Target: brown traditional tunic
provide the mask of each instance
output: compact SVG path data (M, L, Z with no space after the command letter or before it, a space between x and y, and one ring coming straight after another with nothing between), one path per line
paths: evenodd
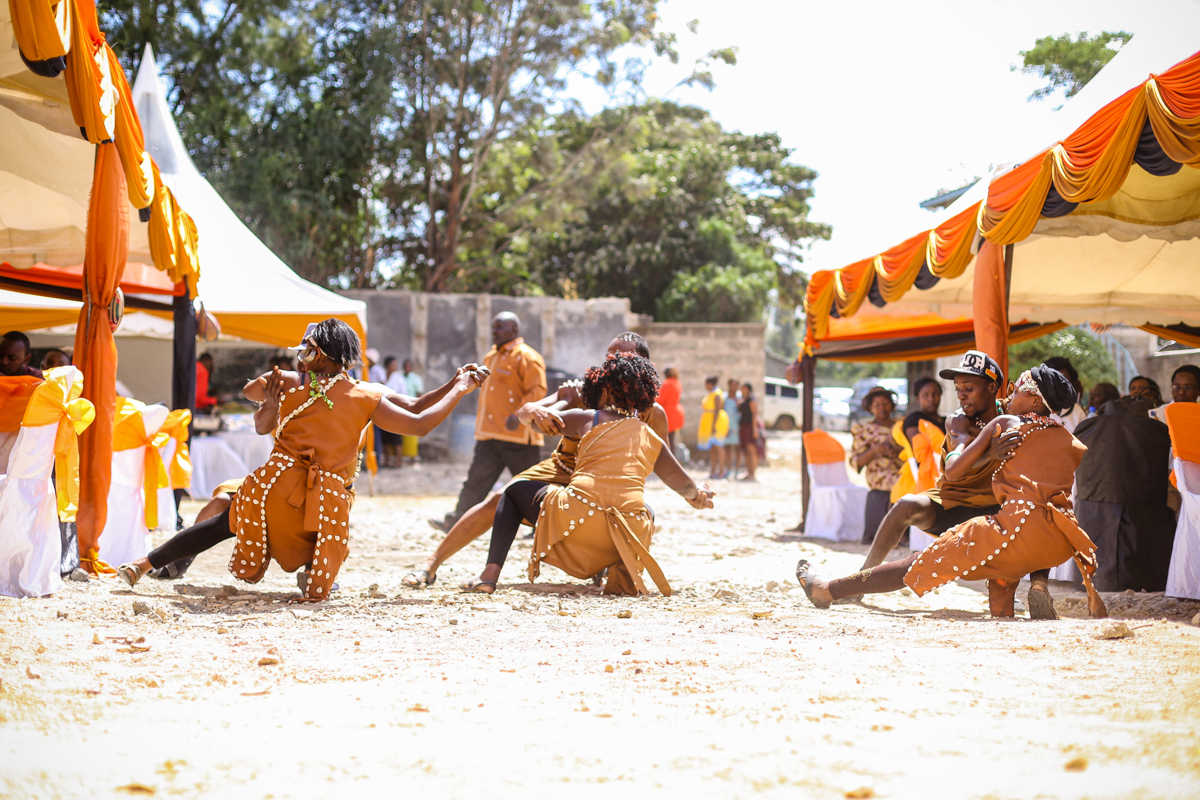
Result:
M568 484L575 469L580 440L564 435L550 458L541 462L513 477L512 482L523 480L539 481L564 486ZM653 410L653 407L637 417L640 420L648 423Z
M325 599L348 552L348 519L355 492L350 486L357 474L358 454L365 429L380 401L390 389L344 377L325 384L332 409L320 398L311 397L307 383L285 392L279 411L281 420L275 432L275 447L266 464L249 475L235 493L230 510L230 522L237 539L229 569L235 577L253 583L261 580L272 556L287 573L309 565L310 577L305 596Z
M992 483L1001 510L993 516L978 516L947 531L920 554L905 576L905 584L920 596L957 578L1017 580L1031 572L1059 565L1073 556L1091 594L1090 576L1096 569L1095 545L1078 525L1071 510L1070 496L1075 471L1087 448L1056 422L1023 423L1019 428L1023 440L1016 450L996 468Z
M922 492L944 508L948 509L960 506L983 507L993 506L999 502L993 490L992 473L996 470L998 463L995 458L975 463L963 478L955 481L947 479L943 473L938 477L935 487ZM942 444L942 464L945 464L951 451L951 437L947 435Z
M528 572L531 581L537 578L543 561L577 578L589 578L608 568L605 594L648 593L640 573L646 568L662 593L668 596L673 593L662 572L648 552L654 523L644 504L644 484L664 444L646 424L637 419L619 419L593 427L579 441L576 466L567 486L551 486L541 506Z

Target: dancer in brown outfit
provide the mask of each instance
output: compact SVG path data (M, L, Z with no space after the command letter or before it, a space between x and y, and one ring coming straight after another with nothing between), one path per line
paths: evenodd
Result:
M988 581L990 613L997 617L1012 617L1016 587L1024 575L1074 558L1085 581L1092 617L1106 617L1106 608L1089 580L1096 568L1095 545L1077 523L1071 509L1070 495L1074 474L1086 448L1048 414L1071 409L1077 395L1064 375L1050 368L1037 367L1020 375L1006 413L988 422L969 446L952 452L945 471L952 479L969 469L1003 431L1016 431L1016 438L1003 454L992 475L993 489L1001 507L994 515L976 517L948 530L924 551L829 582L817 577L806 559L797 563L797 577L814 606L826 609L833 600L859 595L894 591L907 586L920 596L957 578Z

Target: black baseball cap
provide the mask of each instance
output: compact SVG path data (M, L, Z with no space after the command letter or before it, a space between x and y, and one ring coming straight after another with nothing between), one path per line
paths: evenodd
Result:
M1004 375L997 361L981 351L969 350L962 357L958 367L941 370L939 374L942 379L952 380L959 375L970 375L1003 384L1004 380Z

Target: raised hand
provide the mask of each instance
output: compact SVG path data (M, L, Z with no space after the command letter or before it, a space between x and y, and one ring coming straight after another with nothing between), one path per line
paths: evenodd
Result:
M533 409L532 414L533 418L530 425L544 434L553 436L562 434L564 424L561 416L556 412L544 407L538 406Z

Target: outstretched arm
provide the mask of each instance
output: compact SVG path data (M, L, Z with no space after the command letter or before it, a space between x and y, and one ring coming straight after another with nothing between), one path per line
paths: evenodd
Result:
M258 404L254 414L255 431L262 435L272 434L279 421L279 409L284 391L300 386L300 377L298 373L290 371L282 371L276 366L271 372L266 373L247 383L243 390L244 397Z
M687 474L671 452L669 447L663 446L660 451L655 463L654 471L668 487L680 494L693 508L701 509L714 507L712 499L715 494L705 483L698 487Z
M430 391L416 398L397 393L387 394L387 399L393 404L413 414L418 414L426 410L444 398L452 389L456 381L463 371L472 371L480 369L479 365L472 363L459 368L453 377L440 387Z
M524 404L517 412L515 421L506 420L506 429L516 430L518 423L531 426L547 435L560 435L562 431L562 420L559 412L582 407L578 382L568 380L553 393L541 399Z
M413 413L393 403L385 396L381 401L370 419L382 430L397 434L413 436L425 436L446 419L461 398L479 386L487 376L484 372L472 370L460 372L456 377L452 386L441 399L419 413Z

